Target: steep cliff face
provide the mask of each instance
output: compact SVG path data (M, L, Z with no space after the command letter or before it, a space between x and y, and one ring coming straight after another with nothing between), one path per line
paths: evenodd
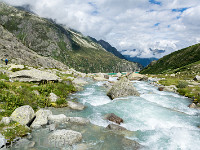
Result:
M55 60L51 58L45 57L39 55L35 52L31 50L25 46L15 37L2 26L0 24L0 59L4 59L7 58L11 63L22 64L36 67L53 68L68 69L68 67L60 62Z
M0 24L6 29L10 32L17 37L17 39L27 47L35 52L40 55L53 58L61 62L70 67L72 67L79 71L86 72L110 72L131 71L138 70L141 68L138 64L126 61L118 58L112 54L108 52L97 43L94 42L90 39L75 31L65 27L57 24L50 19L45 19L33 14L26 11L22 11L4 3L0 3Z

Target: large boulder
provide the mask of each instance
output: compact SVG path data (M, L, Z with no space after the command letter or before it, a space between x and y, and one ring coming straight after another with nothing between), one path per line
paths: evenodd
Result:
M68 101L68 107L75 110L82 110L86 107L84 105L77 102Z
M31 126L33 128L37 128L43 126L41 125L46 125L48 122L48 117L53 114L52 113L50 110L41 109L36 112L36 117L34 121Z
M113 113L110 113L105 115L105 119L109 120L110 121L114 122L118 124L123 123L123 119L117 116Z
M11 115L10 118L14 121L15 121L21 124L21 125L25 125L31 121L34 117L35 116L34 111L29 105L24 105L26 106L22 106L16 109L15 110Z
M67 122L74 123L82 125L85 125L91 122L88 120L88 119L80 117L69 117L69 121Z
M112 88L108 91L107 96L109 96L112 100L119 97L132 96L137 96L141 95L139 93L133 85L133 83L132 83L125 77L122 78L113 85Z
M48 117L48 121L49 119L50 123L64 123L68 121L70 119L63 114L58 114L60 115L49 115Z
M51 133L48 138L48 141L55 146L56 143L59 143L59 147L60 145L61 147L67 145L65 144L72 145L76 143L81 141L82 139L82 134L78 132L71 130L67 130L63 129L61 130L57 130Z
M11 74L10 73L10 78L14 80L17 80L23 82L36 82L47 81L51 81L58 82L58 81L60 78L56 75L55 74L44 71L43 71L36 69L33 69L29 70L23 70L15 72Z

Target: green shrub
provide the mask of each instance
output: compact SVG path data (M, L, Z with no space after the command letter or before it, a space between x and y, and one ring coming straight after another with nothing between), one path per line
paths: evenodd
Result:
M7 88L8 88L8 86L5 82L1 81L0 82L0 89Z
M177 87L180 88L184 88L188 87L189 83L185 81L179 81Z
M56 104L59 105L66 104L67 102L65 98L59 98L58 100L57 98Z
M0 73L0 79L10 80L9 79L9 78L6 74Z

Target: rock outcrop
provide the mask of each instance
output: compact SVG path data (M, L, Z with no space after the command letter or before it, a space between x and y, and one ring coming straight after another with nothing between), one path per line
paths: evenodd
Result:
M70 145L72 145L76 143L81 141L82 139L82 134L78 132L72 130L68 130L62 129L63 130L58 130L54 131L49 135L48 140L50 143L48 144L54 144L54 147L56 143L59 143L59 146L62 146L63 143L63 146L67 144Z
M36 82L47 81L51 81L58 82L59 78L60 79L57 75L44 71L43 71L36 69L33 69L29 70L23 70L15 72L10 75L10 77L12 80L16 80L22 82Z
M130 95L134 96L138 96L140 95L137 91L135 87L133 86L133 82L132 84L126 77L124 77L122 78L114 84L110 90L108 91L107 96L111 98L112 100L119 97L132 96Z
M12 120L17 122L21 124L22 125L26 125L28 123L34 118L35 114L33 108L28 105L24 105L26 106L22 106L16 109L15 110L11 115L10 117Z
M144 81L148 81L148 77L144 75L137 73L133 73L135 72L131 73L127 75L128 79L132 81L133 80Z
M194 79L192 80L196 81L200 81L200 76L196 75Z
M109 124L106 128L111 130L118 131L127 131L127 129L118 125L113 124Z

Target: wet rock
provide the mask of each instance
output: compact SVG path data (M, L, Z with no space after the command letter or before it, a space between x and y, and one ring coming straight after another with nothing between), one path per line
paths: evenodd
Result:
M120 131L127 131L127 129L118 125L113 124L109 124L106 128L111 130Z
M105 119L116 123L118 124L123 123L123 119L117 116L113 113L110 113L105 115Z
M49 98L50 102L56 102L59 97L53 93L50 93L50 94Z
M3 117L1 121L0 120L0 125L2 123L6 125L8 125L11 121L10 117Z
M68 107L75 110L82 110L86 107L84 105L76 102L68 101Z
M194 103L191 104L187 107L192 108L196 108L196 104Z
M16 109L15 110L11 115L10 117L12 120L17 122L23 125L25 125L31 121L34 117L35 116L34 111L29 105L24 105L26 106L22 106Z
M85 125L91 122L88 120L88 119L80 117L69 117L69 121L67 122L74 123L82 125Z
M49 135L48 140L50 143L51 144L56 145L54 144L59 143L60 146L68 144L68 145L72 145L76 143L81 141L82 139L82 134L78 132L71 130L67 130L63 129L61 130L57 130L53 132Z
M132 96L137 96L141 95L139 93L133 85L133 83L132 83L125 77L122 78L114 84L110 90L108 91L107 96L111 98L109 99L113 99L112 100L119 97L131 96L134 95Z
M48 117L53 114L52 113L50 110L41 109L36 112L36 117L34 121L31 126L33 128L37 128L47 124L48 122Z
M142 147L138 142L125 138L122 139L122 144L124 148L124 149L133 150L138 150L142 148Z
M52 123L64 123L68 121L69 121L69 117L68 119L64 114L60 114L58 115L49 115L48 118L49 122Z

